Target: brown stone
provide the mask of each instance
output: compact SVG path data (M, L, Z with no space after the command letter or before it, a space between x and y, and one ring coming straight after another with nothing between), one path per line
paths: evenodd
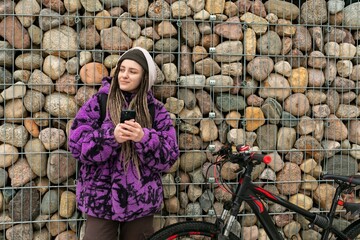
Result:
M202 37L200 45L206 48L207 49L211 48L209 47L214 47L218 45L220 43L220 39L219 35L215 34L206 34L208 35L203 35L203 37Z
M45 7L50 8L50 9L59 13L62 14L65 12L65 7L63 1L59 0L43 0L42 3Z
M265 119L264 114L261 109L262 108L256 107L248 107L245 109L245 113L244 117L246 120L246 130L249 131L253 131L265 124Z
M30 37L27 30L23 27L17 17L13 16L8 16L0 22L0 36L1 36L6 40L14 47L18 49L26 49L30 47Z
M288 79L292 90L295 93L304 93L308 84L308 72L306 68L301 67L292 70L291 75Z
M276 180L282 183L277 183L276 185L280 193L286 195L292 195L297 193L300 188L301 175L301 171L298 165L294 163L286 162L282 170L277 174L277 178Z
M102 64L100 63L95 62L91 62L91 63L86 64L81 68L80 73L80 78L82 81L83 82L88 85L93 85L100 84L102 80L104 77L109 75L107 68Z
M252 2L252 5L249 10L254 14L259 16L265 18L267 14L266 9L262 1L260 0L256 0Z
M220 36L226 38L230 40L242 40L243 38L242 25L241 27L240 21L238 17L231 17L233 18L229 18L226 22L218 24L214 27L214 32Z
M33 119L29 118L25 118L24 121L24 125L28 132L34 137L38 137L40 132L39 129L38 125L37 125Z

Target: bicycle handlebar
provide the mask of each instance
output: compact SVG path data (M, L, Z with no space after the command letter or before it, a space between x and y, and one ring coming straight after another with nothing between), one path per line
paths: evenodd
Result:
M236 163L240 165L247 164L252 162L256 165L263 163L268 164L272 161L271 157L268 155L263 154L259 154L250 151L250 147L246 145L237 145L236 148L237 153L232 153L231 149L233 147L226 145L220 149L218 153L219 153L219 155L223 156L229 159L232 163Z

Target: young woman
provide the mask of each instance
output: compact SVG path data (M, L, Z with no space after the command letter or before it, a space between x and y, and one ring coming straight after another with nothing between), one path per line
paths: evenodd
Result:
M75 118L70 131L69 142L69 149L81 166L78 174L77 191L77 199L78 207L87 217L84 240L113 240L118 239L118 229L120 229L120 240L133 240L144 239L153 233L153 214L161 209L163 194L161 178L161 173L170 168L178 158L179 152L176 137L176 133L169 115L162 103L156 100L152 93L151 89L156 79L156 67L151 55L144 49L136 47L124 53L119 59L113 78L107 77L103 78L103 85L98 92L81 107ZM108 94L105 119L101 122L100 94ZM121 112L130 109L136 111L136 117L120 124ZM148 109L153 108L153 113Z

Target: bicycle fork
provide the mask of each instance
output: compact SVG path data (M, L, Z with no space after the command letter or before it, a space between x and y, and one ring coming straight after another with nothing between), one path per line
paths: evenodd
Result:
M243 176L244 177L240 179L239 184L236 190L234 198L232 202L228 202L224 203L224 208L220 218L221 222L222 223L218 223L221 224L220 229L223 229L222 233L218 238L218 240L225 240L229 237L233 224L235 221L242 203L244 201L241 196L245 193L248 185L251 181L251 173L254 167L250 165L246 170L246 171ZM226 221L227 217L229 219ZM224 223L226 223L225 227Z

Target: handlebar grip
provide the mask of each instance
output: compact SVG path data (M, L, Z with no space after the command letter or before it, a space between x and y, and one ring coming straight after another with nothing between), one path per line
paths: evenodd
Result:
M255 160L259 163L265 162L263 163L268 164L272 161L272 160L270 156L269 155L259 154L252 154L250 158L253 160Z

